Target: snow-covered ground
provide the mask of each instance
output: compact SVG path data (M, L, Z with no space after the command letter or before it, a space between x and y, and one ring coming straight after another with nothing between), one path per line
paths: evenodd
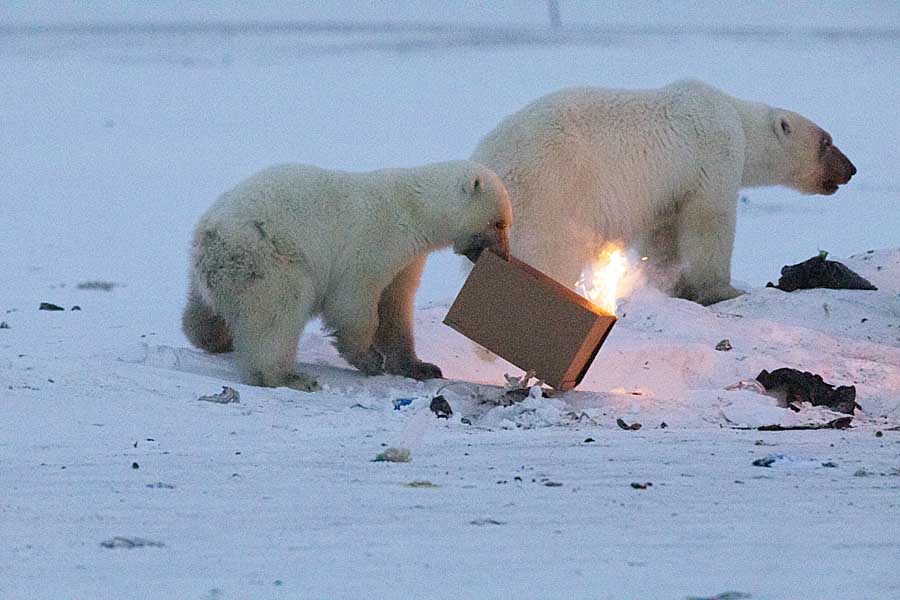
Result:
M543 3L389 3L314 10L277 2L258 13L237 4L222 14L214 3L96 4L33 2L0 8L0 223L0 417L0 598L202 598L495 597L686 598L738 592L754 599L900 598L900 189L900 78L900 9L894 4L751 3L735 8L702 2L662 7L655 3L561 3L565 30L545 32ZM355 171L465 157L500 118L537 96L574 83L647 88L684 76L700 77L734 94L798 110L823 125L860 170L851 183L832 197L804 197L783 188L743 191L734 261L735 279L751 293L708 309L640 287L620 305L620 320L579 390L557 398L496 407L504 373L519 373L501 360L487 361L441 321L462 280L456 259L443 253L432 258L420 293L417 336L422 358L438 363L455 383L442 391L456 411L450 420L431 419L427 404L443 382L418 383L393 377L366 378L346 367L314 327L301 341L300 367L318 374L326 389L315 394L241 386L231 360L190 349L179 330L190 229L215 196L262 166L293 160ZM800 418L753 391L725 391L726 386L782 366L814 371L835 385L856 385L861 411L849 430L763 432L746 428ZM878 285L878 292L813 290L789 294L763 287L784 265L802 260L826 249ZM31 28L28 24L181 23L179 27ZM410 448L411 463L371 462L388 445ZM227 385L240 391L240 403L223 405L198 400ZM103 547L117 536L152 542L139 548ZM111 291L78 289L79 282L115 282ZM766 455L783 455L769 468L751 464ZM38 311L40 301L82 310ZM621 430L615 419L643 423L639 431ZM319 26L259 27L310 19ZM714 349L722 338L732 341L729 353ZM394 411L397 398L413 398L412 404Z

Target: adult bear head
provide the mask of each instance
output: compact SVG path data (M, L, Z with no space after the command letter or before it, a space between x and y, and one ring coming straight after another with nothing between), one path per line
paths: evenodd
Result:
M837 191L839 186L848 183L857 170L850 160L833 144L831 135L813 122L794 112L779 110L774 112L772 128L781 150L779 160L779 183L795 189L805 194L831 195Z

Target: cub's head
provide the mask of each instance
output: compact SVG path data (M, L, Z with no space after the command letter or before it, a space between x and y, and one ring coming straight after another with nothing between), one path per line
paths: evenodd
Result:
M833 144L830 134L811 121L794 112L778 110L774 112L772 128L782 151L778 166L780 183L806 194L816 194L829 195L835 193L840 185L846 184L857 171L849 159Z
M474 263L480 256L483 250L488 249L505 259L509 259L509 243L508 232L512 222L512 210L508 194L502 181L493 171L476 163L467 163L459 185L459 191L463 208L458 216L458 233L453 242L453 249L455 253L465 256Z

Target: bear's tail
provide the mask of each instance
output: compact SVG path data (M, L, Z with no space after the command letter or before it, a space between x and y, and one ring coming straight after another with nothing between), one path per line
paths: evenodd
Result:
M190 342L197 347L211 353L220 353L233 351L233 341L231 333L224 319L213 312L212 308L193 290L189 295L188 300L183 313L182 324L183 331Z

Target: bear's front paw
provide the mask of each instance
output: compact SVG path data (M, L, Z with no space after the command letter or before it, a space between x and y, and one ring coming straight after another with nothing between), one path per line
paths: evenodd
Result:
M723 301L735 298L746 293L728 284L707 286L688 283L682 279L676 286L673 292L673 296L685 299L690 300L702 305L707 306Z
M372 346L367 351L356 353L342 353L342 355L348 363L366 375L379 375L384 374L384 356Z
M738 297L747 293L730 285L726 285L712 290L700 295L700 297L696 301L703 305L708 306L720 302Z
M422 361L417 361L408 363L389 369L390 373L418 380L438 379L443 377L441 369L436 365Z

